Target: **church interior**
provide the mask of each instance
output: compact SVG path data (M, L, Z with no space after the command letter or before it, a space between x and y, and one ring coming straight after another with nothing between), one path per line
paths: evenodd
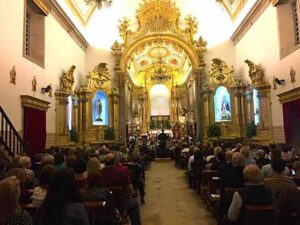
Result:
M12 0L0 2L1 55L0 66L1 87L0 95L0 224L11 225L90 224L113 225L124 224L141 225L214 224L263 225L300 224L300 79L297 75L300 71L300 0Z

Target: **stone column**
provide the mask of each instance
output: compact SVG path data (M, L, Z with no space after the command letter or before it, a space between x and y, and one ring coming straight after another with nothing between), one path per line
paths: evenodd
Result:
M203 85L205 76L205 69L204 71L205 66L204 63L201 67L194 69L194 77L195 95L197 96L195 100L194 111L194 121L196 121L197 127L196 126L197 133L196 138L200 140L202 140L204 136L204 103L202 93L203 89Z
M127 117L126 102L126 97L127 79L126 74L120 71L116 71L116 76L119 82L119 137L120 141L125 142L126 140L126 121Z
M69 92L61 91L57 91L55 92L56 106L56 144L59 145L67 145L69 142L68 123L68 97L70 94Z
M207 130L210 124L210 115L209 111L210 113L209 106L209 91L207 90L208 91L203 91L202 97L203 95L204 109L204 127L205 131L204 134L204 138L207 138Z

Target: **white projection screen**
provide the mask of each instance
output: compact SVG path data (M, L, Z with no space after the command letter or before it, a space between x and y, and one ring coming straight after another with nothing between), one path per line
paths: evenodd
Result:
M166 85L161 84L157 84L153 86L152 87L150 91L151 111L151 116L168 115L170 115L170 92Z

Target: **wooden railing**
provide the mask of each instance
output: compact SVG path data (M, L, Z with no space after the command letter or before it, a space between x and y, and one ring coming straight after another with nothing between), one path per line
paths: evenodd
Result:
M25 144L19 134L16 130L6 114L1 106L0 107L0 144L2 144L6 151L12 156L16 154L21 154L25 152L26 154L27 150L27 149Z

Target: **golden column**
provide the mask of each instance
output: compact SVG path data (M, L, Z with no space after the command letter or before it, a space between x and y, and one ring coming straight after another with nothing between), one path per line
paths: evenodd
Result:
M57 91L55 92L56 106L56 144L59 145L67 145L69 142L68 123L68 98L70 95L70 93L65 91Z

